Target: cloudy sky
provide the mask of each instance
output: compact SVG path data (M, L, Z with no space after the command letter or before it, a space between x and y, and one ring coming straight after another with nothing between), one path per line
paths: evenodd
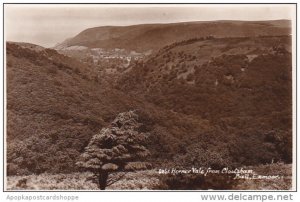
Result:
M265 20L292 19L295 5L202 5L106 5L29 5L21 4L17 5L7 4L4 7L5 36L7 41L29 42L47 47L51 47L67 38L72 37L87 28L109 25L127 25L151 23L167 23L174 22L197 21L230 20Z

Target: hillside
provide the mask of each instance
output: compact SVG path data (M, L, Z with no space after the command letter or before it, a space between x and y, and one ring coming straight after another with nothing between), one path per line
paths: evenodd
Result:
M8 174L26 173L57 172L65 172L74 170L73 162L92 136L114 117L117 113L131 109L135 102L124 94L112 89L107 86L100 86L96 73L90 68L81 64L77 61L59 54L55 50L41 48L32 44L30 46L16 43L7 43L7 148Z
M174 43L161 49L154 55L129 67L130 71L123 75L116 87L135 95L143 95L146 100L162 108L168 109L176 114L184 114L207 120L219 130L219 134L211 138L219 139L223 133L227 145L231 145L228 154L233 162L248 165L259 163L267 163L273 160L291 162L291 148L292 134L291 130L292 118L292 91L291 38L287 36L270 37L211 38L197 38ZM188 147L191 151L198 150L204 152L202 148L196 144ZM185 157L192 155L193 152L188 152Z
M149 141L149 147L151 151L153 164L159 164L172 158L186 144L193 140L193 136L187 137L182 134L198 132L196 136L205 135L205 131L213 131L208 122L200 119L194 120L193 117L182 114L181 116L147 102L137 96L133 97L124 92L115 89L108 83L102 81L92 67L57 53L55 50L42 48L33 44L7 43L7 65L6 69L7 77L7 175L22 175L46 173L70 173L78 170L75 164L80 154L87 145L91 137L113 120L118 113L134 109L138 110L140 121L145 125L142 130L151 132L151 137Z
M223 93L237 93L230 96L236 99L243 96L238 96L239 92L244 94L265 93L261 96L271 95L271 102L283 101L275 112L284 108L289 109L291 96L291 56L290 52L291 48L291 44L290 37L286 36L280 37L260 37L220 38L197 38L175 43L159 50L157 54L153 55L145 60L136 63L129 67L131 70L120 79L119 86L124 89L140 92L139 90L147 92L145 97L149 97L160 94L162 100L153 98L153 101L162 106L171 108L175 111L189 114L194 113L204 116L204 112L215 110L222 116L227 114L220 114L226 107L222 106L222 109L216 109L215 105L210 107L206 106L214 103L203 97L210 97L209 99L217 101ZM180 101L184 102L193 100L196 102L185 107L171 105L172 102L164 101L164 99L169 99L164 95L174 95L173 102ZM231 103L227 101L223 105L231 105L236 112L240 111L239 104L243 100L235 100L237 103ZM188 106L192 107L195 104L199 105L199 109L203 109L201 113L195 110L189 111ZM201 97L196 98L197 94ZM248 97L244 99L249 101Z
M83 31L74 37L68 39L54 47L57 50L72 46L82 46L92 48L115 49L115 48L124 49L130 51L145 52L150 50L154 51L164 46L175 42L197 37L213 36L216 37L233 37L256 36L260 36L289 35L291 27L290 21L286 20L278 20L276 21L224 21L190 22L163 24L147 24L127 26L109 26L90 28Z

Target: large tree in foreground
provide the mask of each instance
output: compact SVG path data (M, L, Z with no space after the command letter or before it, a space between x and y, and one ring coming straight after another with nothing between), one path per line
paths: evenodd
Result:
M152 165L149 163L144 161L146 157L150 155L149 150L144 146L148 135L147 133L138 132L141 125L138 121L138 115L133 111L128 112L120 113L110 125L108 128L103 128L100 133L93 136L85 150L76 164L86 170L93 172L97 178L99 188L103 190L110 184L109 180L109 174L113 172L124 172L148 169Z

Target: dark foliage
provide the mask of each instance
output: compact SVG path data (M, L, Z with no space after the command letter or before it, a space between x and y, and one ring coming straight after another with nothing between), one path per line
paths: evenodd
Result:
M145 144L149 134L140 132L138 130L142 124L138 122L138 115L133 111L128 112L120 113L111 124L108 128L104 128L97 134L92 137L89 143L76 165L77 165L85 170L92 171L97 178L99 189L104 190L108 185L109 175L114 172L123 172L125 171L130 172L139 170L143 170L151 168L151 164L149 162L145 162L145 158L149 156L150 153ZM119 180L118 179L112 182L113 183Z
M40 53L17 44L7 43L7 89L7 151L8 175L49 172L60 173L77 171L77 169L74 165L79 155L88 143L91 136L93 135L112 120L116 114L133 108L135 101L131 99L126 95L113 89L108 86L102 86L93 79L95 75L94 71L75 60L61 55L50 49L44 49Z
M123 83L121 90L137 95L141 94L151 103L162 108L169 110L178 116L188 115L194 121L200 120L208 126L211 130L193 130L191 127L185 131L180 129L178 135L169 128L159 128L161 135L168 129L174 138L178 138L179 144L171 138L167 138L173 142L171 148L167 146L162 146L163 151L176 152L180 157L177 163L190 164L214 164L214 156L219 156L215 162L237 165L248 165L263 164L280 161L291 163L292 134L291 130L292 124L292 94L291 55L288 51L291 39L287 36L278 36L276 37L237 38L211 39L207 40L203 38L178 42L164 48L158 54L151 57L142 64L134 66L131 71L120 79L119 84ZM180 143L186 145L186 151L180 149ZM159 138L158 142L164 142L164 138ZM199 153L203 153L203 157L207 157L207 160L203 159ZM195 47L202 47L196 52ZM218 54L211 54L211 50ZM270 135L274 138L266 138ZM230 47L225 49L220 47Z

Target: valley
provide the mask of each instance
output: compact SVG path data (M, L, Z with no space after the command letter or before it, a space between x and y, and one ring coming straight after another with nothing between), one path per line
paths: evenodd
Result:
M10 189L97 189L96 185L83 179L90 173L79 174L82 170L75 165L79 157L95 134L103 128L113 126L112 121L122 112L135 111L141 126L137 132L150 134L147 146L151 154L149 160L152 164L152 170L135 172L109 189L160 189L164 190L185 189L217 189L221 190L236 189L255 189L282 190L291 189L292 139L292 39L290 33L290 21L286 20L276 21L221 21L98 27L85 30L52 48L45 48L34 44L13 42L6 42L7 130L7 172ZM219 176L211 176L206 179L188 175L158 177L155 171L164 168L173 168L183 169L191 166L220 169L226 167L231 169L240 168L251 168L265 174L283 174L283 179L270 181L263 180L256 184L248 181L233 181L231 175ZM22 179L28 179L28 184L24 187L17 186ZM51 181L52 185L48 185L42 180ZM220 181L215 186L212 181Z

